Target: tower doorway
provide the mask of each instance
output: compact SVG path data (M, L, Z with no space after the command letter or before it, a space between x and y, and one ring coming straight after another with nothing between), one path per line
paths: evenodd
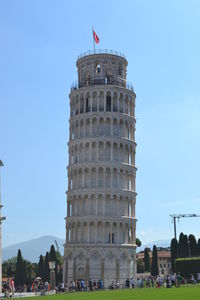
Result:
M85 280L85 270L83 266L79 266L77 270L77 279L80 280Z

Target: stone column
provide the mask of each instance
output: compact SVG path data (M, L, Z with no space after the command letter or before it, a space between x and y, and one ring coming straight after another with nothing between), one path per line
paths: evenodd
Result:
M94 236L94 240L96 244L97 242L97 222L95 222Z
M117 257L116 262L116 281L118 281L119 283L120 277L120 261Z
M92 142L89 142L89 161L92 161Z
M89 221L87 222L88 232L88 244L90 241L90 232L89 225Z
M130 269L131 263L131 259L128 259L128 267L129 265L128 270L128 275L127 273L129 279L130 277Z
M90 117L89 122L90 120L90 138L92 135L92 119Z
M101 260L101 278L103 282L104 285L105 283L104 282L104 278L105 264L105 260L103 257Z
M86 134L86 120L84 118L84 134L83 132L85 138ZM85 109L85 108L84 107L84 109ZM85 147L85 144L84 145ZM84 150L83 149L83 151L84 151Z
M111 119L111 136L113 136L113 119Z
M120 216L120 201L121 201L119 196L118 200L117 211L117 215Z
M96 187L98 187L99 173L99 169L97 167L96 169Z
M76 278L76 258L73 258L73 279L75 282Z
M85 280L88 281L89 279L89 258L86 258L86 263L85 276Z
M105 242L105 222L103 222L103 227L102 238L104 244Z
M123 113L125 113L125 100L123 96L122 100L123 98Z
M69 218L70 214L70 205L68 200L67 202L67 215Z
M113 112L113 93L111 93L111 112Z
M119 92L117 95L117 112L121 111L120 110L119 105Z
M105 200L105 196L104 194L103 201L103 215L105 215L105 204L106 198Z
M110 242L112 245L112 227L113 225L110 221Z
M96 198L96 203L95 214L98 215L98 196L96 195L95 194Z
M69 228L70 227L66 226L66 243L70 242L69 241Z
M111 143L111 163L113 160L113 143Z
M78 216L78 199L75 199L75 206L76 204L75 209L75 215Z
M68 261L66 258L65 262L63 276L63 280L64 284L67 284L68 282Z
M86 111L86 98L84 94L84 114Z
M99 160L99 142L97 140L97 163Z

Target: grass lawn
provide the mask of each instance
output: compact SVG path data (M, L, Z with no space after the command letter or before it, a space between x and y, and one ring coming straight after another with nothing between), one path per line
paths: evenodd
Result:
M158 289L154 288L149 289L143 288L145 289L136 289L122 290L108 291L77 293L73 293L61 294L35 298L38 300L52 300L107 300L105 299L112 300L169 300L191 300L196 299L200 300L200 284L195 286L186 286L179 288L173 288L175 287L169 289L165 288ZM25 298L28 300L31 298Z

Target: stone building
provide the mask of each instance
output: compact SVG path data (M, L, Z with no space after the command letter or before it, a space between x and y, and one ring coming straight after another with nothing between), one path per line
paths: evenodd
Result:
M170 274L171 270L171 255L170 246L169 248L157 247L157 260L158 264L159 274ZM144 251L140 251L142 252L137 253L137 258L138 260L142 260L144 263ZM149 249L150 266L152 263L152 258L153 254L151 250Z
M69 154L67 204L66 231L66 240L64 252L64 282L68 283L72 280L82 279L87 280L97 280L102 279L105 287L109 286L113 280L124 284L125 280L134 276L136 269L136 245L135 232L136 228L135 207L136 200L135 181L136 174L135 159L136 144L135 139L135 95L132 85L127 83L126 79L128 62L123 54L106 50L91 51L79 56L76 63L78 71L78 81L72 84L70 95L70 139L68 144Z

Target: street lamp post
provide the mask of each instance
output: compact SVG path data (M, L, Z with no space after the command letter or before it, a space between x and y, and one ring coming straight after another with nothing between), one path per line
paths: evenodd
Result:
M1 202L1 167L3 167L4 166L2 161L0 159L0 293L2 293L2 231L1 233L2 229L2 221L6 219L6 218L1 216L1 210L3 206Z
M51 261L49 262L50 276L50 288L51 290L55 290L55 261Z

